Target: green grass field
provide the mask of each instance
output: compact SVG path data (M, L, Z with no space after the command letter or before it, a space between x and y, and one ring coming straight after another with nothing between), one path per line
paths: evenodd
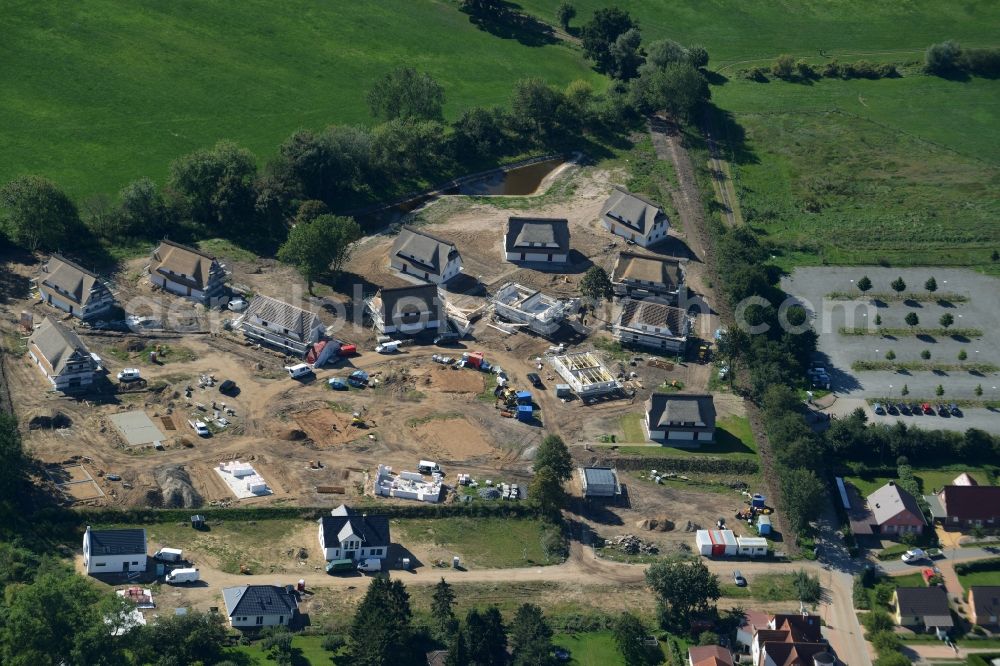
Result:
M708 3L689 0L573 0L579 16L570 25L579 26L589 20L594 10L614 5L628 10L638 21L646 41L667 37L685 44L702 44L709 50L714 63L771 57L785 52L797 55L815 55L820 51L841 55L891 51L919 57L930 43L950 38L974 45L996 44L996 26L1000 20L1000 5L968 0L942 3L931 0L910 0L904 3L872 3L861 0L816 0L805 3L794 0L717 0ZM555 12L561 0L520 0L518 4L549 22L555 23Z
M323 636L311 635L294 635L292 639L293 659L294 666L330 666L336 663L332 654L322 648ZM236 662L244 666L266 666L275 664L275 661L267 657L259 641L251 645L231 647L227 650L227 654Z
M936 469L914 470L914 475L923 492L929 494L935 489L939 490L946 485L950 484L955 478L963 472L967 472L981 485L990 485L990 478L985 469L978 469L974 467L954 467L949 469ZM844 482L849 482L855 486L864 497L885 484L894 477L859 475L846 477Z
M431 73L445 88L447 116L454 117L469 106L506 104L514 81L534 75L561 86L581 77L603 89L603 78L593 72L577 51L565 45L529 46L480 31L450 0L382 0L375 2L296 0L276 4L258 0L230 3L184 0L172 2L96 0L81 4L51 4L16 0L5 7L0 106L0 183L27 172L47 175L76 198L97 193L115 194L122 185L143 175L162 182L173 158L228 137L265 158L275 153L279 143L299 127L318 128L337 123L368 123L365 94L375 79L396 65L409 65Z
M579 666L624 666L625 662L614 641L612 632L598 632L567 634L560 634L553 637L553 644L570 651L570 660L564 663Z
M463 564L476 567L495 568L553 564L559 563L546 556L541 544L543 525L539 520L523 520L492 518L475 518L458 517L438 519L407 519L392 523L394 531L393 539L403 544L410 542L427 542L446 547L462 558Z
M717 420L716 441L712 444L705 444L697 449L688 449L676 447L656 445L646 446L620 446L619 452L626 455L638 455L664 457L714 456L725 458L754 458L757 454L757 448L753 438L748 419L744 417L729 416ZM628 414L621 417L622 442L635 443L647 441L643 424L644 414Z
M992 565L989 569L965 574L959 574L959 579L962 586L966 591L971 586L1000 586L1000 559L996 558L990 561Z
M727 577L722 580L721 590L722 596L727 598L750 599L758 601L797 601L799 597L793 583L794 574L788 573L784 574L762 574L755 576L746 587L739 587L730 582L731 578ZM739 569L738 565L734 564L733 569Z
M990 121L978 118L975 109L1000 94L1000 81L990 81L947 103L944 91L911 92L904 79L867 82L881 86L868 94L882 97L882 115L906 109L902 99L912 94L924 103L923 115L904 116L890 125L849 113L816 111L808 99L785 102L791 113L741 112L739 100L731 100L735 120L746 132L745 149L735 154L735 178L745 219L779 247L779 265L818 264L967 265L998 271L1000 266L989 258L1000 245L1000 228L993 222L1000 213L1000 114ZM952 113L967 133L958 139L948 130L937 133L930 123ZM852 82L820 82L814 88L852 86ZM793 84L773 83L754 93L766 97L769 90ZM937 87L948 87L950 82L938 81Z

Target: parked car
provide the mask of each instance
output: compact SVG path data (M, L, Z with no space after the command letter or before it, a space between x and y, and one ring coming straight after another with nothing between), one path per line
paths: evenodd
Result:
M923 413L918 403L910 403L909 408L912 415L919 415Z
M743 587L747 586L747 582L745 578L742 574L740 570L734 570L733 573L733 580L735 585L739 587Z
M433 343L436 345L453 344L458 342L459 336L455 333L444 333L439 335L434 338Z
M554 655L557 661L562 662L566 662L570 660L571 656L570 652L563 648L558 648L554 651Z
M938 415L942 417L948 417L952 414L947 407L943 404L939 404L936 408Z
M894 403L887 403L886 408L887 413L891 415L898 415L899 411Z
M913 563L921 561L927 558L927 554L921 549L915 548L907 551L901 556L901 560L905 563Z
M536 388L543 388L542 381L540 377L537 373L528 373L527 376L528 381Z
M910 410L908 406L904 403L897 403L896 408L899 413L905 415L910 415Z
M117 379L121 382L126 382L137 381L141 379L141 373L139 368L125 368L117 374Z
M247 303L244 299L240 298L233 298L228 302L227 306L230 311L239 312L243 312L247 307Z
M874 413L879 415L883 415L886 413L884 408L881 403L874 403L873 408Z
M952 416L959 417L964 416L961 410L955 403L949 404L949 410Z
M934 415L935 413L933 408L930 403L924 403L920 406L922 410L925 415Z
M210 436L210 432L204 422L199 420L189 420L188 423L197 434L202 437L206 437Z
M232 395L236 393L237 387L236 383L232 380L224 380L219 386L219 392L228 395Z

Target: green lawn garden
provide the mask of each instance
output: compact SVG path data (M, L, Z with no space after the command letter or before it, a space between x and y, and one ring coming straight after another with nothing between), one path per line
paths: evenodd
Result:
M967 590L972 586L1000 586L1000 557L972 563L965 563L956 565L955 569L963 588Z
M5 128L0 139L0 184L26 172L47 175L76 199L99 193L113 195L126 183L146 175L162 183L171 159L228 137L266 159L295 129L370 121L364 95L374 79L402 63L431 73L445 88L447 117L455 117L469 106L506 104L514 81L534 75L561 87L576 79L586 79L603 89L604 82L572 48L563 44L529 46L479 30L454 2L445 0L383 0L363 3L292 0L278 4L257 0L229 3L183 0L172 2L95 0L86 3L58 4L18 1L5 8L0 124Z
M393 540L404 544L416 542L432 543L439 546L445 546L455 554L461 556L463 563L474 567L496 568L554 564L559 562L546 556L542 546L543 524L541 520L519 519L453 517L437 519L404 519L393 522Z
M715 444L704 444L698 449L687 449L679 447L655 445L645 446L620 446L618 452L627 455L641 455L659 457L690 457L711 456L735 459L755 458L757 454L757 447L754 441L749 422L746 417L728 416L717 420ZM648 442L644 428L644 415L640 413L624 415L621 419L622 437L621 442L628 443Z
M323 636L313 635L294 635L292 639L293 659L294 666L331 666L336 663L332 654L322 648ZM277 663L268 657L259 641L251 645L228 648L228 652L235 661L243 666L268 666Z
M968 472L972 478L982 485L989 485L990 477L985 468L961 467L955 467L947 469L914 470L914 475L923 492L929 494L935 489L939 490L950 483L963 472ZM896 477L888 477L862 474L844 477L845 482L849 482L855 486L863 497L867 497L871 493Z

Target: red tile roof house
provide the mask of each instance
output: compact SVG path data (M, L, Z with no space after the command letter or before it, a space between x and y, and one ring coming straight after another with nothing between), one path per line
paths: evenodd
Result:
M688 666L733 666L734 662L731 654L728 649L715 645L708 646L689 647L689 655Z
M995 486L963 485L950 485L945 487L937 494L924 497L930 506L933 519L949 530L961 530L979 527L990 529L1000 526L1000 487Z
M923 531L926 521L917 501L910 493L896 485L894 481L890 481L867 497L867 504L879 533L888 536L893 536L911 533L919 534Z
M1000 626L1000 586L971 586L968 593L968 599L970 610L970 621L974 624L985 627L995 627Z

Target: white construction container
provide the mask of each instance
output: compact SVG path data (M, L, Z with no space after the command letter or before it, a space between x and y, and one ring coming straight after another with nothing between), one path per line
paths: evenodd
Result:
M696 533L696 545L700 555L712 557L733 556L738 553L738 543L733 531L729 530L698 530Z
M739 555L751 557L765 557L768 553L768 547L767 540L762 537L737 537L738 551Z

